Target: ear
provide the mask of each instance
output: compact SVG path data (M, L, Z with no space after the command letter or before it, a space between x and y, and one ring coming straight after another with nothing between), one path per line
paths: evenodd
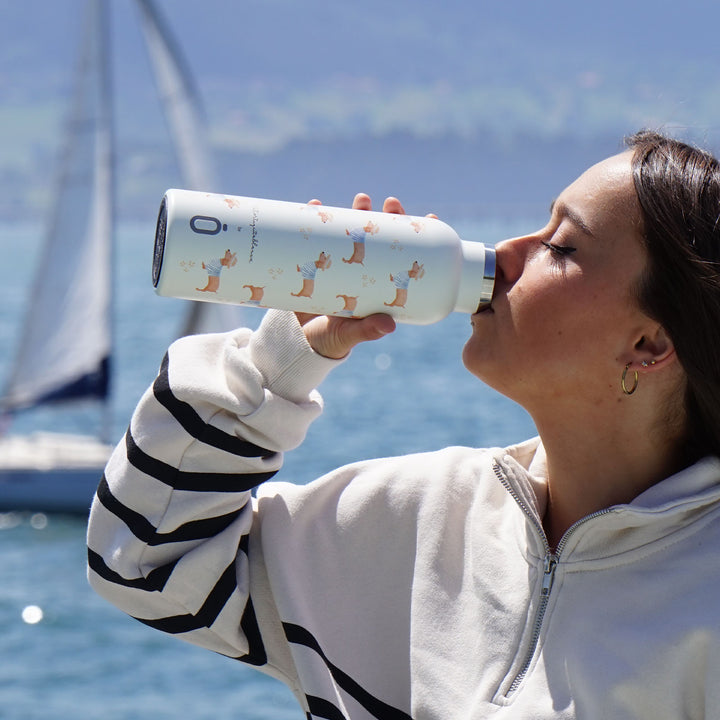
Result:
M646 327L646 331L636 343L633 349L632 366L644 372L649 372L666 367L677 360L673 342L665 330L661 325L656 325L651 329Z

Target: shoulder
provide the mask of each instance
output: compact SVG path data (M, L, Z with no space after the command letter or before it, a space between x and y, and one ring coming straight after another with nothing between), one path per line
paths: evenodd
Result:
M494 474L494 458L503 454L504 450L449 447L438 451L363 461L342 467L303 487L281 482L267 483L258 490L257 503L260 513L277 512L280 506L287 518L327 516L332 519L350 522L370 514L384 517L389 521L400 516L421 515L425 508L432 508L433 512L441 512L443 507L472 504L479 497L502 489Z

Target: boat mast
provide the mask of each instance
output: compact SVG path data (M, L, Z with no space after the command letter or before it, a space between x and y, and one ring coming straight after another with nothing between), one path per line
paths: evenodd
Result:
M180 46L154 0L136 0L140 11L141 25L162 109L173 145L184 188L205 191L219 191L212 155L208 140L207 121L195 80ZM190 301L178 334L182 336L202 332L214 332L230 329L242 324L243 312L238 306L233 306Z
M99 88L98 93L99 100L95 162L97 170L97 182L96 191L99 196L96 206L106 214L106 235L108 243L108 273L107 280L110 290L110 301L108 305L107 320L110 335L109 380L108 392L102 403L101 438L104 442L110 442L113 438L113 408L112 404L115 356L117 341L115 310L117 301L116 264L116 195L117 191L115 158L114 95L114 87L112 67L112 38L109 0L92 0L95 4L98 41L95 45L97 55Z

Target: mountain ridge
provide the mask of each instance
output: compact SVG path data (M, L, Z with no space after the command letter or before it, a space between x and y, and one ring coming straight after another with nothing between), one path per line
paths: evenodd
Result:
M720 8L701 1L689 8L641 1L630 5L610 0L601 7L562 0L546 3L469 4L455 0L368 0L361 5L310 0L248 0L240 4L223 0L158 0L157 5L185 52L207 111L210 137L224 185L272 190L278 195L301 195L316 182L319 191L334 193L360 179L384 190L391 178L421 204L433 196L443 203L470 206L476 200L475 183L497 204L504 175L537 177L534 182L517 181L513 194L540 203L542 172L565 182L582 161L618 148L622 136L645 126L664 128L713 148L717 144L720 107L719 53L714 39ZM0 219L42 210L47 204L81 26L82 0L0 1L0 125L9 141L0 160ZM133 3L112 3L121 215L144 215L157 188L178 182ZM482 169L472 171L475 157ZM424 168L414 156L424 156Z

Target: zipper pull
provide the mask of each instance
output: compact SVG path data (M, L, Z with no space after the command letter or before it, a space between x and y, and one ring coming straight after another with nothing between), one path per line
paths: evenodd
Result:
M542 588L541 593L543 597L547 597L550 593L554 580L555 569L558 563L557 556L549 552L544 559L544 564L542 584Z

